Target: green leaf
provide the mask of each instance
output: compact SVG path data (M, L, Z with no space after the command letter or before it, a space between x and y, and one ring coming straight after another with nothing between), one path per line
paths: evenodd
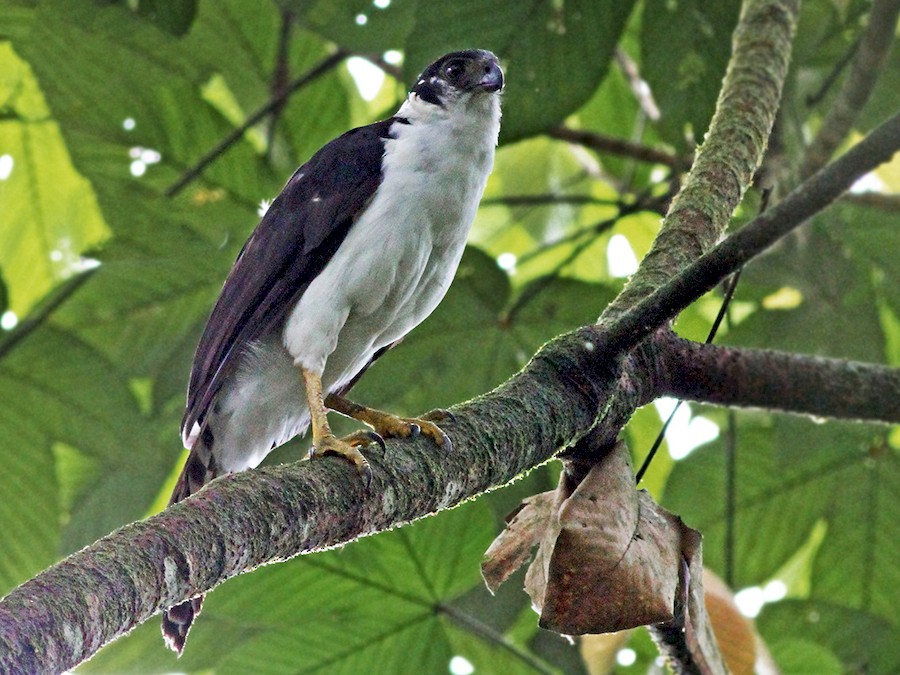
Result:
M897 593L886 589L900 589L900 506L896 497L900 492L900 448L891 448L885 439L871 441L862 460L841 471L828 508L823 514L828 532L813 563L811 582L811 597L866 611L894 622L896 615Z
M188 32L197 14L197 0L139 0L137 7L139 14L146 17L160 28L176 36L181 36Z
M8 286L7 306L21 317L55 285L81 268L80 253L104 240L108 232L89 184L74 168L58 126L49 116L48 109L31 69L13 50L9 43L0 43L0 120L0 154L8 165L0 182L0 208L5 222L15 226L0 228L0 263L6 275Z
M758 628L781 666L783 672L834 672L834 660L839 660L840 667L836 672L851 673L867 673L871 675L889 675L900 670L900 654L895 646L900 642L900 632L892 621L838 605L823 602L787 600L765 607L757 621ZM810 661L800 664L803 670L790 670L789 665L797 663L798 654L793 649L799 642L806 644L804 652L810 655ZM818 646L818 653L812 648L811 644Z
M340 2L329 0L317 0L310 2L295 0L277 0L282 7L295 13L308 28L352 51L362 53L378 53L393 49L401 49L412 27L419 3L414 0L392 0L387 3L374 3L370 0L347 0Z
M557 3L539 0L493 4L472 0L450 3L420 3L417 8L414 28L406 39L404 72L409 82L429 63L442 54L450 51L475 47L490 49L498 55L506 67L507 81L504 97L504 116L501 134L502 142L509 142L533 135L562 120L588 101L606 73L616 44L634 5L634 1L580 0Z
M0 408L0 456L3 460L3 470L0 474L0 492L4 496L0 503L0 597L56 560L57 554L60 515L53 458L39 423L22 416L17 402L20 392L6 381L0 368L0 395L5 403Z
M16 441L7 454L40 453L41 461L51 470L34 473L34 480L45 480L57 470L68 472L59 482L66 487L65 511L47 520L23 541L50 542L64 553L80 548L122 524L142 516L155 496L176 453L167 454L152 421L142 417L126 382L113 364L71 334L44 325L30 335L0 362L0 385L7 415L0 427L0 434ZM56 502L56 481L47 482L54 492L52 503L41 488L22 502L32 509L46 509ZM33 429L39 440L24 440L21 429ZM14 532L17 524L4 521L0 529ZM63 525L60 541L56 541L56 529ZM67 474L74 467L78 467L78 477ZM29 485L28 479L20 478L23 485ZM54 470L54 456L59 463Z
M847 253L869 271L869 278L875 287L895 313L900 314L900 270L892 253L900 249L900 232L896 226L895 218L889 214L878 210L846 203L839 205L829 213L829 228L835 239L843 244Z
M731 50L731 36L737 21L741 2L737 0L706 2L699 0L674 0L665 2L644 3L641 25L641 75L649 84L662 115L657 126L662 137L681 150L689 146L685 132L688 127L695 143L702 141L712 115Z
M880 363L885 362L885 344L878 307L878 292L868 259L849 254L847 245L836 235L834 215L828 211L800 236L786 241L773 251L751 262L745 269L736 296L739 300L757 302L767 311L756 311L728 334L728 342L740 345Z
M830 551L825 558L838 566L846 590L817 584L814 577L813 586L819 588L817 597L847 601L850 595L858 607L868 602L869 611L883 611L885 599L863 598L864 578L880 582L895 579L889 563L898 552L894 527L888 524L874 531L840 514L857 514L861 504L884 504L883 518L900 518L900 506L889 504L898 466L893 450L884 452L872 467L871 447L882 447L882 428L834 421L823 426L797 417L741 414L738 419L736 462L736 506L734 528L735 589L768 581L806 541L815 523L823 519L829 529L821 548ZM683 517L688 525L702 530L704 537L704 563L722 575L724 567L726 504L725 452L723 439L695 450L691 455L675 464L665 490L665 505ZM846 556L840 565L832 556Z

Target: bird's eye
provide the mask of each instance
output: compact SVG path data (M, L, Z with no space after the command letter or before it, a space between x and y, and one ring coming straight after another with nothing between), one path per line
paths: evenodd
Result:
M463 62L459 60L452 60L444 66L443 71L445 79L449 81L456 81L462 76L465 70L465 66Z

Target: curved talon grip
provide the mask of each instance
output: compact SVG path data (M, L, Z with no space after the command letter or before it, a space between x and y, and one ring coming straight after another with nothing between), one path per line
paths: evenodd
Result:
M430 411L421 416L421 419L436 422L449 422L454 423L458 421L454 413L447 409L438 408Z
M364 430L363 433L368 436L371 441L379 445L382 451L386 451L386 446L384 438L379 434L377 432L368 430Z

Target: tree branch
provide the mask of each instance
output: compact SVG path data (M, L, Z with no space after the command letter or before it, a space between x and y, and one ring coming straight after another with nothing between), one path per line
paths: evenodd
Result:
M563 126L547 131L549 137L578 145L582 145L601 154L610 154L652 163L662 164L678 170L690 167L690 158L684 158L627 140L606 136L593 132L573 129Z
M885 64L897 27L900 4L897 0L874 0L868 19L852 68L835 100L829 108L817 135L805 152L800 172L802 177L807 177L823 166L831 157L849 132L857 116L866 103Z
M799 355L767 350L745 349L697 343L682 339L670 331L664 330L654 335L654 345L657 349L656 374L656 391L662 395L727 406L751 407L841 419L867 420L886 423L900 423L900 369L835 359Z
M605 323L622 314L712 247L721 236L759 165L779 106L781 92L788 65L799 5L798 0L749 0L744 3L734 37L733 52L706 139L700 150L680 192L674 199L658 236L624 291L604 312L600 323Z
M278 110L294 92L320 77L332 69L349 56L349 52L340 49L324 59L318 64L286 86L281 92L274 96L265 104L247 118L243 124L236 128L213 148L204 155L201 159L166 190L165 195L171 198L180 193L185 187L202 174L204 169L242 137L246 131L274 111Z
M151 518L127 526L72 555L11 592L0 603L0 673L59 672L70 668L156 613L232 577L270 562L284 560L301 553L329 548L439 511L508 481L553 456L557 449L568 445L593 424L608 395L604 384L616 381L609 362L597 364L590 346L594 328L557 338L552 349L543 349L521 373L490 394L454 409L456 422L443 425L454 441L453 453L439 454L425 439L388 440L386 452L372 451L367 454L375 476L368 491L349 464L333 458L225 475L188 499Z
M486 198L480 203L480 207L491 206L505 206L509 207L526 206L550 206L564 204L622 206L622 201L615 199L605 199L583 194L562 194L546 193L544 194L506 195L500 197Z
M794 189L785 199L759 216L688 266L679 274L650 293L648 297L636 304L607 328L606 337L609 341L608 348L614 353L620 353L619 345L634 346L636 335L642 339L650 335L656 327L673 318L701 295L711 290L729 274L736 270L839 197L861 176L890 159L900 148L900 112L881 125L845 154ZM627 287L615 303L627 292Z
M900 194L888 194L876 192L865 192L861 193L849 193L842 198L843 202L857 206L867 207L890 213L895 213L900 212Z

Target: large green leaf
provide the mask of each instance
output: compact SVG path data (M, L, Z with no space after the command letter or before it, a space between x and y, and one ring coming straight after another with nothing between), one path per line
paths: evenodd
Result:
M405 53L404 84L408 86L421 70L441 54L459 49L484 48L497 52L507 69L507 84L504 100L504 121L501 133L503 141L513 141L538 133L551 124L558 123L588 100L606 73L617 41L634 4L633 0L614 2L610 0L576 0L564 3L536 0L518 2L486 3L473 0L451 3L419 2L400 0L384 4L358 0L346 3L316 2L311 4L282 0L283 5L297 11L308 26L349 49L370 52L401 50Z
M799 234L780 244L777 249L751 262L743 274L737 298L759 302L766 311L757 311L728 334L728 341L743 345L871 362L885 362L885 341L879 316L877 282L871 273L871 262L864 256L855 254L837 235L835 215L829 211Z
M0 520L0 536L14 538L1 548L0 571L24 556L46 564L50 553L69 552L142 515L158 490L170 464L156 439L153 424L141 414L124 378L111 363L71 334L45 326L17 343L0 364L0 397L4 402L0 424L3 460L11 469L3 474L3 493L8 496ZM2 580L6 589L11 580L25 580L5 571Z
M47 105L29 66L18 57L9 43L0 42L0 155L6 165L0 175L0 212L3 216L0 231L0 265L4 268L9 286L9 307L21 316L55 285L79 268L79 256L84 249L102 241L108 233L89 185L74 169L58 125L49 115Z
M771 578L802 547L816 522L824 522L828 530L816 560L812 584L815 596L888 616L894 598L871 592L873 585L884 588L897 581L895 559L900 553L900 539L896 530L900 508L893 496L900 473L896 449L887 448L883 429L866 425L832 422L824 426L795 416L740 415L737 433L736 468L736 510L734 518L734 582L737 588L761 583ZM724 565L726 510L724 440L700 448L675 465L666 487L665 503L704 534L704 562L721 573Z
M417 9L415 24L406 41L404 69L408 80L437 56L450 50L477 47L490 49L499 55L507 67L507 82L504 101L504 116L501 138L507 142L533 135L562 120L588 101L606 73L616 44L634 5L631 0L577 0L561 3L539 0L497 3L485 3L478 0L465 0L452 3L420 3Z
M641 25L641 74L650 86L662 114L658 126L664 139L680 149L685 147L690 136L697 144L702 140L712 115L731 50L731 36L736 24L741 3L737 0L706 2L699 0L673 0L665 2L644 2ZM685 134L690 127L690 135Z
M867 673L871 675L889 675L900 670L900 652L896 649L900 636L895 622L835 604L824 602L809 602L789 600L766 607L758 620L759 629L785 672L816 672ZM808 660L798 661L800 655L808 656ZM836 661L838 669L832 670Z
M388 50L397 50L402 48L413 24L419 3L415 0L393 0L374 3L370 0L347 0L340 2L329 0L315 0L311 2L296 0L278 0L279 5L294 13L312 30L350 50L365 53L382 53Z
M852 204L843 204L834 210L829 221L830 229L834 237L844 245L847 254L860 261L870 273L869 279L895 313L900 314L900 275L895 254L900 248L900 230L896 225L896 219L892 214L874 209L863 208Z

